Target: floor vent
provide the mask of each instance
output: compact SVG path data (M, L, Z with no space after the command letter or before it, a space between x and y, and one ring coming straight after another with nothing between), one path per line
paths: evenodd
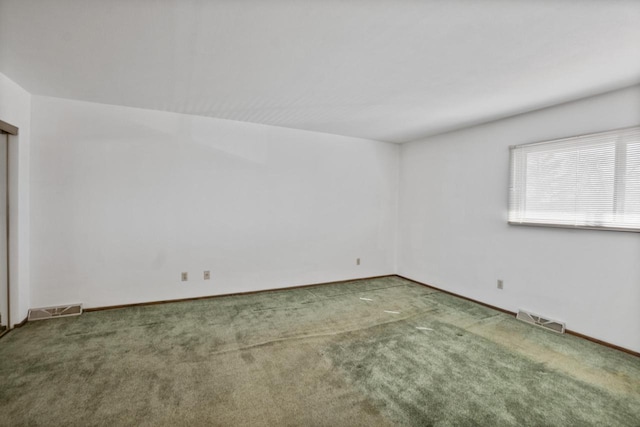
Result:
M547 319L543 317L521 310L519 310L516 317L519 320L535 325L554 332L563 334L565 331L565 324L554 320Z
M74 316L82 314L82 304L74 304L70 305L51 307L30 309L28 313L28 321L39 320L61 317Z

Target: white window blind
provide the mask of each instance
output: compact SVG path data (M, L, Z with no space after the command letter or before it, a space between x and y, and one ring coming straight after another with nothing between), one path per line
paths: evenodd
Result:
M511 168L509 210L509 223L513 224L557 226L622 230L640 232L640 127L629 128L538 143L520 145L511 147Z

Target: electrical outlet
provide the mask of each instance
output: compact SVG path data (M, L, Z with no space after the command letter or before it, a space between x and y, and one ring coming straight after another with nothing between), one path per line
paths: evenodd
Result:
M502 279L501 281L500 279L498 280L497 281L497 288L499 289L503 289L504 284Z
M204 280L210 280L210 272L211 271L208 270L204 271Z
M360 265L361 262L359 257L358 259L357 257L356 261L356 265Z
M181 275L181 280L184 281L188 281L188 273L186 272L182 272Z

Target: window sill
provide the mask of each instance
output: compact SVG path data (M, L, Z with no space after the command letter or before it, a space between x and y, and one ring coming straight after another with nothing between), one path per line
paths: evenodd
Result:
M548 224L544 223L522 222L515 222L509 221L508 225L542 227L555 228L582 229L587 230L617 231L618 232L627 232L640 233L640 229L632 228L615 227L601 226L576 226L561 224Z

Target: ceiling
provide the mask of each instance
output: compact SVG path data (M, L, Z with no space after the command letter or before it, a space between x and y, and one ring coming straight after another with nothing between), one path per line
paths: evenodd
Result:
M178 0L0 0L0 71L34 94L177 112L402 143L441 132L480 123L627 86L640 82L640 1L594 0L538 0L360 1L250 0L230 1Z

